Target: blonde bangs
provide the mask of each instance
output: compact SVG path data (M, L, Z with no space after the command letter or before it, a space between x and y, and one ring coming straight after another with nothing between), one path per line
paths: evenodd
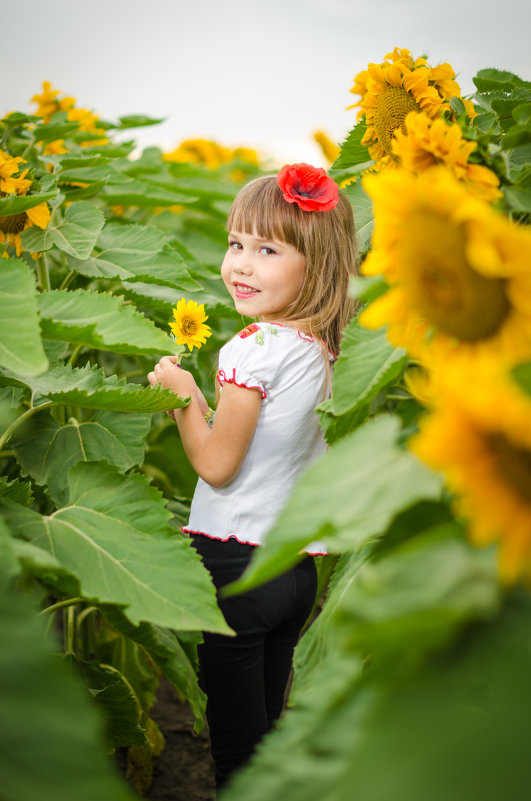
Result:
M290 204L286 202L274 176L265 176L254 180L247 184L237 195L230 211L227 222L227 230L251 234L255 233L265 239L274 239L287 242L302 253L302 239L300 231L305 222L304 218L309 216L307 212L303 212L294 204Z

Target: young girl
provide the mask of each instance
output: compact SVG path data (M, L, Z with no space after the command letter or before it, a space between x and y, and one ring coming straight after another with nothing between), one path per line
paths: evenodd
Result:
M285 165L276 177L257 178L242 189L236 197L228 217L228 249L221 268L222 277L239 313L257 320L231 339L220 351L217 378L221 391L212 427L205 420L206 402L190 373L178 367L172 357L163 357L148 377L152 385L158 383L192 399L188 407L173 411L183 446L199 477L187 528L218 589L240 577L286 501L301 471L326 449L314 408L330 393L330 363L338 352L341 332L353 310L348 295L349 278L356 270L354 227L351 205L323 170L305 164ZM200 683L208 698L207 714L218 789L247 758L281 713L294 647L316 596L316 571L313 558L308 555L287 573L247 593L218 601L235 637L206 633L199 649ZM310 554L324 552L317 542L305 549Z

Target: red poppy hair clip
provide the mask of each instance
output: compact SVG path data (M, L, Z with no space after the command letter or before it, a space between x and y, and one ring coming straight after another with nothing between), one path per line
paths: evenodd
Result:
M304 211L327 211L332 209L337 205L339 198L338 186L333 179L327 176L324 168L317 168L306 163L298 163L283 166L275 177L285 199L288 203L295 203Z

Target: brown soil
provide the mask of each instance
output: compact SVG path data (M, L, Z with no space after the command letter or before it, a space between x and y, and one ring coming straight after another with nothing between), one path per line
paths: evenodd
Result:
M152 711L152 716L159 726L165 738L166 746L159 756L154 760L152 785L144 796L151 801L210 801L215 799L215 791L214 768L210 752L208 732L206 728L198 735L193 734L194 717L188 705L180 701L173 685L168 680L162 680L160 685L156 703Z
M150 787L142 794L142 798L152 801L213 801L215 796L214 768L210 752L208 731L206 727L198 736L193 733L194 717L186 703L181 702L173 685L162 677L157 696L157 701L151 711L151 716L158 724L165 739L165 747L159 756L153 760L153 773ZM127 749L119 749L122 753L116 753L118 765L125 772L127 760Z

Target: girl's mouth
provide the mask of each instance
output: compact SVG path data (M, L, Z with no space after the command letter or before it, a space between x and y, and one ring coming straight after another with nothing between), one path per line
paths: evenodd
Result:
M247 298L258 294L260 290L251 287L244 284L234 283L234 289L236 298Z

